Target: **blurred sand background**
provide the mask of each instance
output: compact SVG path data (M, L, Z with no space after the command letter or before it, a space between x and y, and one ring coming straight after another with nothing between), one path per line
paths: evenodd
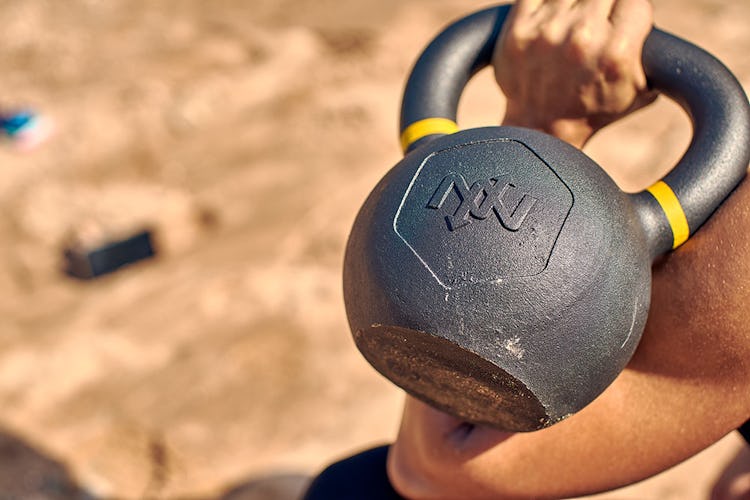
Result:
M403 81L420 48L448 21L488 3L472 0L210 0L0 0L0 101L6 106L31 105L56 121L57 135L37 151L21 154L8 143L0 145L0 480L0 498L294 499L309 477L332 460L362 448L394 439L403 396L369 367L350 342L340 286L342 252L353 216L371 187L398 160L397 119ZM721 58L747 87L750 83L750 2L726 0L655 0L657 24L697 43ZM674 104L661 102L597 137L587 150L604 166L652 172L654 177L676 160L687 145L691 128ZM146 226L155 230L159 257L91 282L74 281L61 273L61 248L72 236L115 238ZM742 444L732 434L715 447L659 477L599 498L638 499L700 499ZM461 126L497 123L504 104L486 71L472 84L460 109ZM637 188L626 176L618 178L625 188Z

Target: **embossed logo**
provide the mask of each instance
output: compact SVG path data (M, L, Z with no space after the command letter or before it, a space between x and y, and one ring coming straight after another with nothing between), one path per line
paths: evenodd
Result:
M394 215L393 228L398 236L445 289L454 289L514 277L534 276L546 269L561 230L574 203L573 194L553 169L526 145L514 140L497 139L463 144L431 153L423 159L411 178Z
M444 177L426 207L437 210L442 208L450 194L455 193L459 200L459 205L455 212L445 216L448 229L454 231L471 224L473 220L484 220L494 212L502 226L511 231L518 231L528 215L538 200L527 193L521 192L513 183L497 181L496 177L477 181L470 187L463 176L459 174L450 174Z

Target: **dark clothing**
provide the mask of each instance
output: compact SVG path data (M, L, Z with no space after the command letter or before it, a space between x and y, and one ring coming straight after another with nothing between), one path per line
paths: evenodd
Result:
M330 465L314 479L302 500L404 500L390 484L386 471L386 462L389 446L383 446L365 451ZM750 419L737 430L750 446Z
M302 500L404 500L394 489L388 479L386 471L386 462L388 450L388 446L383 446L365 451L330 465L314 479Z
M750 444L750 420L747 420L738 430L748 444Z

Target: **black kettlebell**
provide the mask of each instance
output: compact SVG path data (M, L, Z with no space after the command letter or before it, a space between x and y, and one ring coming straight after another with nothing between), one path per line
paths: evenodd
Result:
M558 139L536 131L511 127L488 127L457 132L455 120L459 97L470 76L489 63L509 5L483 10L451 24L425 50L414 67L405 90L401 119L402 143L407 154L376 186L359 212L348 240L344 270L344 290L348 318L355 342L364 356L379 372L417 398L468 421L511 431L530 431L552 425L586 406L614 380L630 359L642 334L650 303L651 262L658 256L680 245L699 228L744 177L750 158L750 115L747 98L735 78L718 60L694 45L654 28L643 50L643 64L650 84L679 103L693 120L693 138L686 153L666 177L642 193L624 194L601 168L579 150Z

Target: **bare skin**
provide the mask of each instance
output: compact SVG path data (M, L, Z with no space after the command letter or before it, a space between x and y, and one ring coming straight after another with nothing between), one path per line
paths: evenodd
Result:
M750 223L750 183L744 182L716 213L683 247L662 259L654 268L651 312L642 341L627 368L603 394L578 414L545 430L522 434L511 434L469 424L407 397L399 436L387 460L389 476L396 489L405 497L418 499L557 498L582 495L616 488L656 474L699 452L742 424L750 415L750 310L745 303L750 287L750 240L745 229ZM509 100L505 123L542 129L581 147L598 129L651 101L640 66L640 49L651 24L651 8L647 0L528 0L518 2L498 47L495 60L499 82ZM589 30L589 42L581 43L576 33L582 26ZM569 72L571 63L579 69L562 85L558 76ZM540 59L531 66L513 66L526 57ZM512 80L503 68L516 67Z
M504 123L542 130L580 147L599 129L652 102L657 95L648 91L641 61L641 48L652 26L652 9L648 0L520 0L514 7L499 41L493 63L497 81L508 101Z

